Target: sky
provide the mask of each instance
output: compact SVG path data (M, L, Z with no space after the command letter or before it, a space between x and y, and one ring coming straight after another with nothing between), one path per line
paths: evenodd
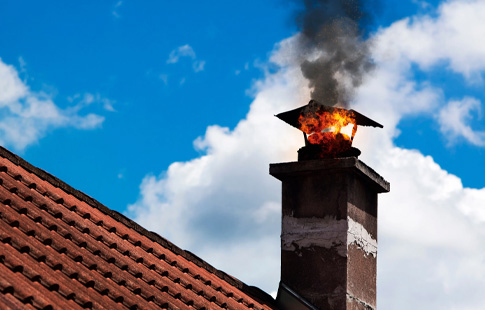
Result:
M280 182L268 175L268 163L296 160L296 151L303 143L301 133L272 116L308 103L311 90L298 65L296 43L300 31L293 20L300 1L115 1L49 2L0 0L0 143L23 158L177 244L240 279L273 294L279 282ZM359 128L354 143L362 152L360 158L391 183L391 193L379 195L378 307L385 309L483 309L485 282L485 171L484 73L485 69L485 1L469 0L431 1L373 1L366 2L372 15L365 31L375 66L357 90L351 107L384 125L384 129Z

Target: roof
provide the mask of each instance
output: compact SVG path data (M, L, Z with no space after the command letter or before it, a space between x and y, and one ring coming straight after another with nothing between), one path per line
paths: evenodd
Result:
M256 288L248 286L231 276L216 269L190 252L181 249L155 233L148 231L118 212L109 209L100 203L5 149L0 148L0 309L126 309L275 309L274 300L267 294Z

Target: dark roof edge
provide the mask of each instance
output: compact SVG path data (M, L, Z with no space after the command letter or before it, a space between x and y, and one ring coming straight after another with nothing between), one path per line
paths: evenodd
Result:
M5 158L28 171L36 175L40 178L63 190L67 193L72 195L78 199L87 203L91 206L129 227L153 241L194 263L198 266L205 269L211 273L217 276L231 285L236 287L258 301L275 305L275 301L269 294L258 288L248 285L236 278L222 271L217 269L205 261L189 251L183 250L171 242L156 233L146 229L121 213L110 209L95 199L84 193L74 188L46 171L34 166L22 158L0 145L0 156Z

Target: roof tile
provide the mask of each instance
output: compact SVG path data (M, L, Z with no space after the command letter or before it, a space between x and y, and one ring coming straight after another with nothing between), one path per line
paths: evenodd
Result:
M26 305L9 293L4 293L6 294L0 294L0 309L17 309L34 310L35 308L31 305L30 304Z
M184 251L158 235L148 231L117 212L110 210L90 197L78 191L44 171L34 167L19 157L0 147L0 250L0 273L6 275L0 279L0 309L15 309L22 307L29 309L76 309L80 308L109 309L127 308L134 309L275 309L273 302L265 295L257 294L240 281L214 268L190 252Z
M24 304L30 304L36 308L41 309L52 309L55 307L59 307L59 309L82 309L81 307L72 301L64 298L57 292L51 292L37 282L32 281L23 275L21 271L15 272L3 264L0 264L0 273L2 276L0 279L0 289L3 292L9 293L15 297Z

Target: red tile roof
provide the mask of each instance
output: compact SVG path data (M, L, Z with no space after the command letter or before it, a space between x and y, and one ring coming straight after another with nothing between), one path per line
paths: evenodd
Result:
M63 182L42 170L35 167L0 146L0 309L153 309L274 309L274 301L266 294L258 289L248 286L236 279L214 268L188 251L182 250L160 236L141 227L121 214L109 209L83 193L72 188Z

